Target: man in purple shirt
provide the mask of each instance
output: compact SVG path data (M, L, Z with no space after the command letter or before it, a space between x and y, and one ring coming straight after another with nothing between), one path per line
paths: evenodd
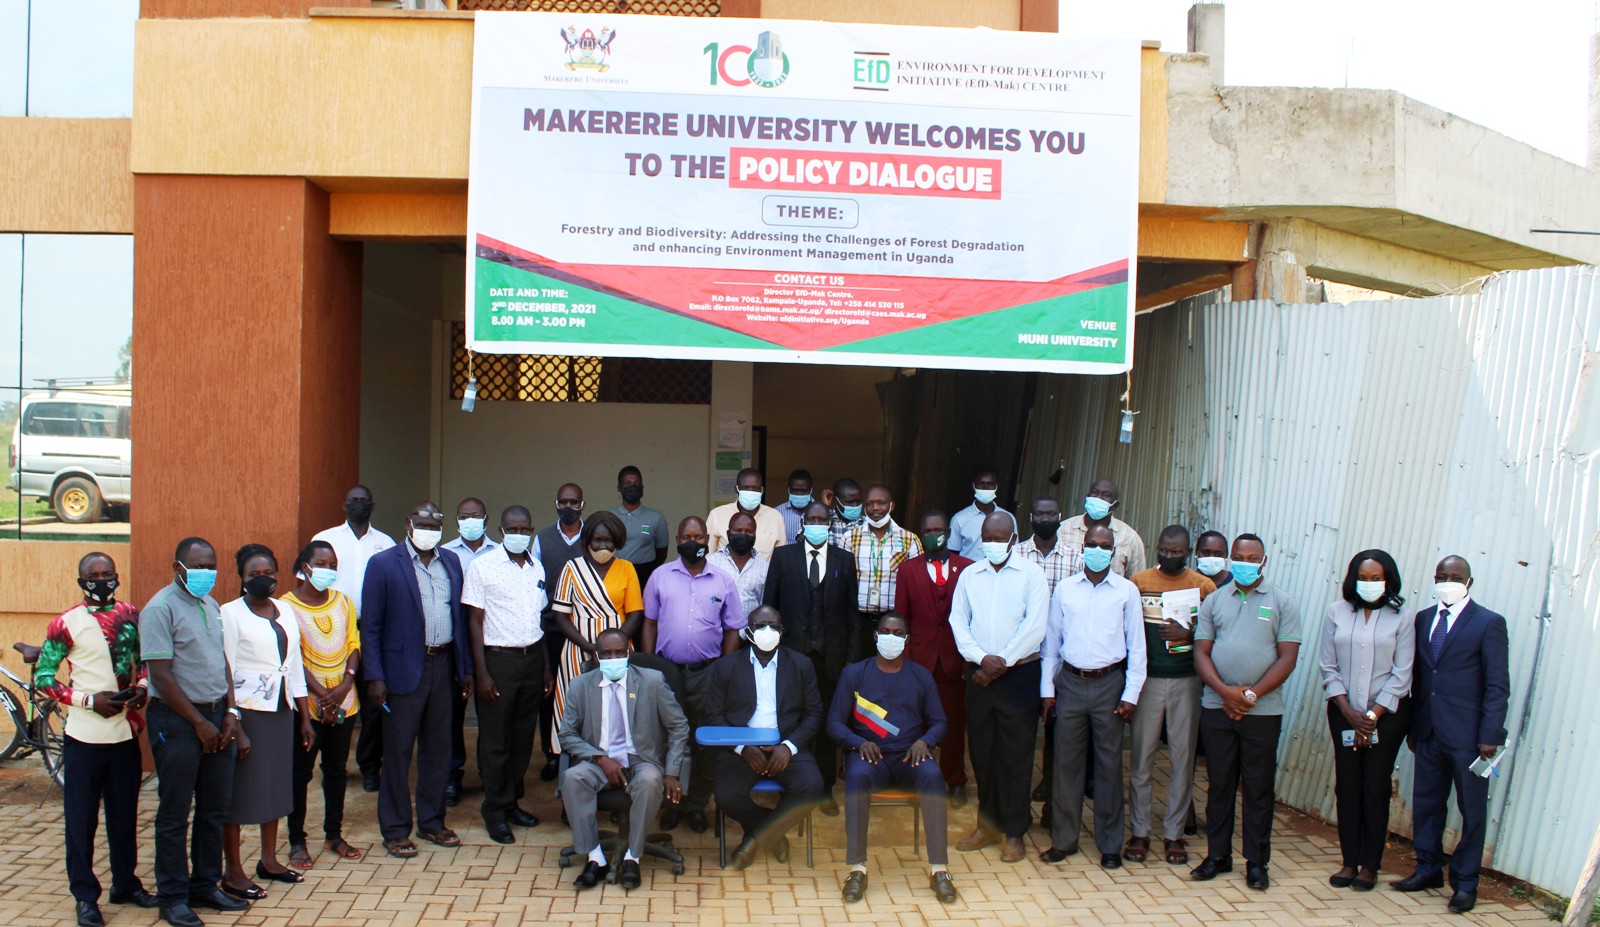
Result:
M739 648L739 632L748 624L734 580L706 564L709 536L704 520L690 515L679 524L676 540L679 559L658 568L650 577L644 589L645 619L641 640L643 652L656 654L679 665L684 681L683 706L693 728L703 724L706 694L714 660ZM684 800L663 813L660 826L668 830L675 828L682 813L697 834L708 830L705 808L711 796L713 756L696 744L692 748L692 774Z

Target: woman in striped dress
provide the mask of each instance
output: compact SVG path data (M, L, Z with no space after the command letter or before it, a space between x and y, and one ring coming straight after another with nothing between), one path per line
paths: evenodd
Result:
M566 689L572 679L596 665L595 639L601 631L619 627L631 638L639 631L643 620L642 590L632 562L614 556L626 541L626 529L619 517L608 511L593 516L585 523L579 542L583 555L564 566L551 604L556 627L566 639L557 668L553 725L558 729L564 712ZM559 740L552 734L551 741L559 752Z

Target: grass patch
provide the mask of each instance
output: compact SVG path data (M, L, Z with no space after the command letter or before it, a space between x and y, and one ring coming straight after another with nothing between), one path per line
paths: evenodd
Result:
M15 492L4 492L0 497L0 520L12 521L16 519L18 511L18 500ZM52 511L48 504L30 499L21 503L22 518L29 518L53 515Z

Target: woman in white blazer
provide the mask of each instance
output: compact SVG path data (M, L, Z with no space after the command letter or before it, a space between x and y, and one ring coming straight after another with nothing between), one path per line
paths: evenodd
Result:
M239 751L228 818L224 828L224 848L227 866L220 889L231 896L252 901L265 897L266 891L250 879L241 862L241 827L259 824L262 850L254 872L259 879L297 884L304 877L281 864L276 856L279 820L288 815L294 804L292 787L296 729L302 746L314 739L309 714L298 623L290 607L273 597L277 587L277 562L270 548L251 543L236 553L242 596L221 606L224 651L233 680L236 704L242 716Z

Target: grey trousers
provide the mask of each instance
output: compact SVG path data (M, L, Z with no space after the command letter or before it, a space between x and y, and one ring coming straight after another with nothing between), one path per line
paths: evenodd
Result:
M1132 836L1152 836L1153 776L1164 723L1166 729L1171 770L1160 836L1168 840L1182 839L1193 790L1195 749L1199 730L1201 683L1197 676L1177 678L1148 678L1142 689L1132 728L1129 811Z
M562 778L561 794L572 832L572 848L579 854L589 854L599 843L598 794L611 786L604 772L595 762L585 760L569 767ZM628 849L633 858L643 860L647 835L654 824L663 799L664 777L661 768L634 756L625 770L628 782L627 790L631 803Z
M1120 854L1124 827L1122 756L1125 723L1114 714L1124 687L1126 673L1118 671L1096 679L1086 679L1061 668L1056 675L1056 746L1053 791L1052 846L1061 850L1079 846L1086 773L1090 757L1089 733L1093 730L1092 757L1096 789L1094 804L1094 836L1097 849L1103 854Z

